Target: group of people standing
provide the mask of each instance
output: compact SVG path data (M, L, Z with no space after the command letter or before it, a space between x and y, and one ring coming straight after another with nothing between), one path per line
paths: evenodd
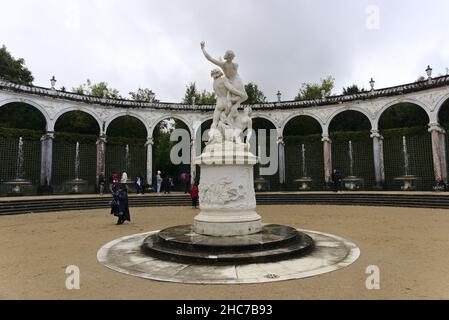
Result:
M199 195L199 191L198 187L195 183L191 184L191 175L186 172L182 172L179 178L183 186L183 190L185 194L190 194L192 201L192 208L196 209L198 207ZM164 190L164 194L169 194L174 186L173 178L169 175L163 177L161 171L157 171L156 182L156 193L161 195L161 190Z
M164 194L170 194L172 190L173 190L175 186L173 178L169 175L167 175L163 177L161 171L158 171L156 177L156 193L159 194L164 190Z
M123 169L121 176L115 172L109 177L109 190L114 198L111 202L111 213L118 218L117 225L121 225L127 221L131 222L128 200L128 184L130 183L127 172ZM190 182L191 176L187 173L182 173L180 177L185 194L189 193L192 200L192 208L196 209L198 207L199 193L198 185L194 184L190 187ZM170 194L175 185L173 179L170 175L163 177L161 171L158 171L155 179L156 185L155 192L159 195L163 189L165 194ZM143 195L145 191L145 181L142 175L136 176L135 185L137 194ZM106 185L106 180L102 174L99 178L99 191L102 196Z
M169 194L174 190L175 186L175 182L172 176L170 175L163 175L161 171L157 171L157 174L155 180L156 184L155 185L155 192L158 194L164 192L164 194ZM189 191L191 176L189 173L184 172L179 176L178 183L182 183L182 188L185 194L189 193Z

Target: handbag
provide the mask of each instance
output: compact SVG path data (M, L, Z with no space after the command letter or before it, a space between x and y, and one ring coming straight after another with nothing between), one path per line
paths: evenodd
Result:
M112 200L110 204L111 204L111 214L112 212L114 216L118 216L119 217L123 215L123 213L124 212L120 211L120 204L118 200L117 199L113 199L115 200Z

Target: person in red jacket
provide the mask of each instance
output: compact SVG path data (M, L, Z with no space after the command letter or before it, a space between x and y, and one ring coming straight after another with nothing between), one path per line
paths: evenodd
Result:
M197 185L195 184L193 184L190 190L190 193L192 201L192 207L193 209L197 209L199 196L199 190Z

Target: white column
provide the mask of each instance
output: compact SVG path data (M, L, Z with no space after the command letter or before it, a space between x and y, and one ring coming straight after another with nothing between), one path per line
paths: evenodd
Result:
M279 162L279 182L282 188L286 181L285 162L285 144L284 139L282 136L278 136L278 141L277 139L279 156L278 158Z
M146 168L147 184L150 185L152 188L152 182L153 184L152 177L153 177L152 170L152 165L153 149L154 141L152 137L149 137L145 145L147 149L146 148L147 154Z
M190 172L191 178L191 184L194 184L196 181L196 168L195 159L197 156L196 147L197 149L197 143L195 138L194 138L192 139L191 140L191 160L190 164L191 168ZM196 136L195 134L194 137Z

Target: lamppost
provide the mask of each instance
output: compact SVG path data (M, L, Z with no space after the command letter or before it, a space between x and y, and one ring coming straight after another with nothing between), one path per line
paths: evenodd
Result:
M51 88L53 90L55 90L55 86L57 81L55 77L56 76L52 76L51 80L50 78Z
M369 83L371 88L371 92L374 92L375 81L372 77Z
M281 101L282 95L280 91L278 90L277 96L279 104Z
M432 78L432 72L433 70L430 66L429 64L426 70L426 71L428 78L429 82Z

